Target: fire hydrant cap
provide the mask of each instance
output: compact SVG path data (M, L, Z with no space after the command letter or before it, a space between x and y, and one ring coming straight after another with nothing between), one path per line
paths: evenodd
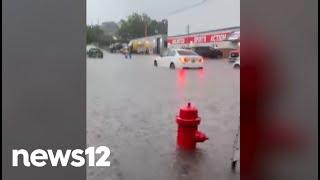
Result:
M198 118L198 111L195 107L191 106L191 103L188 103L187 106L181 108L179 113L179 117L183 119L194 119Z

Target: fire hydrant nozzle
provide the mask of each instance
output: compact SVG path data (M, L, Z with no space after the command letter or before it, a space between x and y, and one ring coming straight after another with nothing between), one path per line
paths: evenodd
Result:
M201 119L198 115L198 111L195 107L191 106L191 105L190 101L186 106L181 108L178 115L176 117L176 121L178 125L177 136L177 146L182 149L191 150L196 148L196 143L206 141L208 138L205 134L199 131L198 130L198 126L200 123Z
M203 142L209 139L205 134L199 131L197 131L195 135L196 142Z

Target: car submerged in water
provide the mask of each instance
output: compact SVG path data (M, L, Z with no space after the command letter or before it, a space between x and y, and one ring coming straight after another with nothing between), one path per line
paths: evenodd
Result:
M167 49L158 57L154 60L154 66L156 67L160 66L167 67L171 69L181 68L186 69L190 69L195 68L200 69L198 68L203 68L204 59L196 53L194 51L186 49Z
M87 52L88 57L91 58L103 58L103 52L98 48L90 48Z
M233 68L238 69L240 68L240 58L238 58L233 64Z
M198 47L191 48L191 50L192 50L201 56L205 58L219 59L223 57L223 53L219 50L212 47L206 46L202 46Z
M241 50L238 49L230 51L229 56L229 62L233 62L232 63L236 61L236 60L240 58L240 51Z

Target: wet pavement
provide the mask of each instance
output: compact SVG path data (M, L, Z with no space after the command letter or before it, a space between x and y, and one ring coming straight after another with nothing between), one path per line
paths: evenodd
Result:
M130 61L120 54L110 54L105 52L103 59L87 59L87 146L95 146L106 145L112 150L109 158L112 167L101 167L87 168L87 180L203 180L239 180L239 169L233 173L230 168L234 141L239 123L240 97L240 70L233 69L231 64L224 60L206 60L204 70L172 70L161 67L153 67L153 56L134 55ZM198 143L196 152L184 152L177 150L175 145L176 129L175 116L181 106L185 104L189 101L198 108L199 114L202 119L199 129L211 139L203 143Z

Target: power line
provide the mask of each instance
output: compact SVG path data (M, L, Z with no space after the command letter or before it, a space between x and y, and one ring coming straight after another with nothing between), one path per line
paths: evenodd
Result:
M184 11L195 7L203 4L208 1L210 0L203 0L200 2L196 3L192 5L187 6L183 8L173 11L170 13L169 14L169 15L173 15Z

